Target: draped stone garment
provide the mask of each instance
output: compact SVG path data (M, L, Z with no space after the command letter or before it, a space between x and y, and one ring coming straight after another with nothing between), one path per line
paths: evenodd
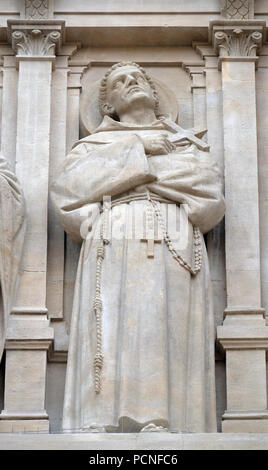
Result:
M1 299L2 302L0 312L0 362L2 355L5 341L8 316L12 307L16 290L17 279L22 253L25 231L25 226L24 217L25 213L24 198L16 177L10 170L7 162L4 157L0 154L0 251L0 272L1 290L2 294Z
M215 378L213 309L206 249L202 238L203 262L200 272L194 277L174 259L163 241L154 245L154 258L147 258L147 244L138 237L129 236L138 213L143 215L148 204L147 199L137 200L137 195L148 192L174 203L176 218L180 223L179 231L181 239L176 241L179 254L192 265L193 253L193 225L198 226L203 233L215 226L223 216L225 207L221 191L220 175L212 156L186 141L170 154L146 157L140 136L166 132L164 122L157 121L151 126L134 127L105 118L102 125L95 134L79 141L67 158L61 173L51 189L52 200L62 225L74 240L81 240L80 226L88 209L93 217L92 230L82 245L75 288L69 347L63 417L63 431L138 431L150 423L167 427L171 430L190 432L216 432ZM102 317L102 350L104 361L101 373L101 391L97 395L94 390L94 357L96 350L96 322L93 305L95 295L97 238L104 215L98 211L102 198L109 194L113 201L125 195L133 200L111 207L111 226L119 228L105 247L105 255L102 266L101 293L103 306ZM161 201L160 206L163 216L167 213L169 204ZM184 214L181 204L188 206L188 219ZM172 230L167 217L168 230Z

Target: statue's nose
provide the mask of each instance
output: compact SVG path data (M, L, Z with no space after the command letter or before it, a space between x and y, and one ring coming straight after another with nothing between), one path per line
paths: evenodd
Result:
M126 82L127 86L128 86L132 85L137 84L137 79L133 76L130 74L126 76L128 77L127 78Z

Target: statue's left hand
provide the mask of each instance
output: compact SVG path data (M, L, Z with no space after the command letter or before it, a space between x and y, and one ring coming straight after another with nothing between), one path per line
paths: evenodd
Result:
M176 149L176 145L170 141L167 135L167 134L162 133L162 134L154 136L146 136L142 137L145 152L148 156L155 155L165 155L172 151L172 150Z

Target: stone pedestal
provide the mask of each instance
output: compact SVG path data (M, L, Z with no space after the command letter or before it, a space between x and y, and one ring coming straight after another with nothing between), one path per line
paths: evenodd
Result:
M0 432L49 432L49 426L48 416L45 409L46 372L47 356L47 352L52 343L53 337L53 329L49 327L49 320L36 320L30 324L29 320L11 318L9 326L6 343L6 364L4 409L0 416Z
M268 432L267 392L266 375L266 351L268 348L268 328L265 324L264 313L263 309L256 310L252 309L229 309L224 313L226 314L223 326L218 327L218 340L226 352L227 390L227 409L223 416L222 428L223 432Z

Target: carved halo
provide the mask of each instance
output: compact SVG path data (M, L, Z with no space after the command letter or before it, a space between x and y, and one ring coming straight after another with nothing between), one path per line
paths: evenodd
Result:
M99 88L101 80L98 81L91 84L85 84L81 96L80 107L81 137L84 137L89 134L92 134L101 123L104 117L100 114L99 107ZM156 87L159 98L159 110L158 115L169 117L171 120L176 121L178 116L178 106L177 99L173 91L162 82L155 78L151 77Z

